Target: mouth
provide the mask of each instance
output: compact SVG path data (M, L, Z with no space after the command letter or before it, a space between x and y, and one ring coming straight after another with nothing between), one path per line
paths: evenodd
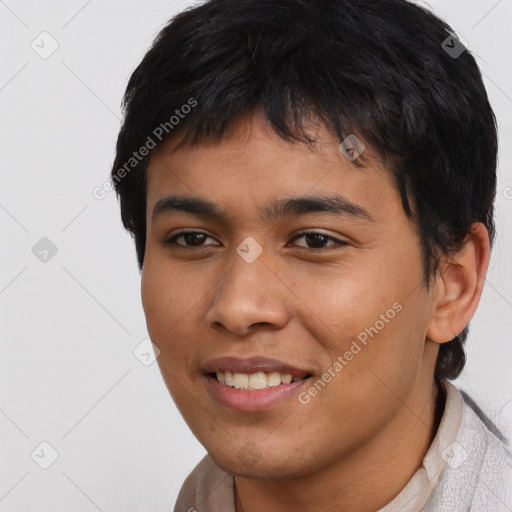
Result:
M302 388L306 386L313 375L311 371L297 367L276 359L264 358L259 356L246 358L227 356L207 361L201 369L206 382L206 388L209 395L218 405L232 410L252 412L265 411L277 407L297 395Z
M276 407L298 394L313 376L313 372L292 366L279 360L257 357L242 359L234 357L225 357L208 361L201 369L206 382L207 390L211 398L219 405L234 410L250 412L265 411Z
M310 378L312 375L308 373L302 377L294 376L290 373L270 372L259 371L252 373L246 373L227 371L211 372L206 374L212 378L215 378L221 384L239 390L256 391L280 386L298 382Z
M287 402L293 404L292 398L296 397L296 404L300 403L297 396L310 380L311 376L307 375L301 378L288 382L291 376L278 374L280 383L277 383L277 376L270 377L270 384L265 382L265 386L255 390L249 382L245 389L245 381L249 379L257 381L256 386L264 386L263 378L257 374L240 374L241 378L234 375L238 389L233 382L229 385L218 380L216 373L210 373L204 374L208 394L218 405L231 410L256 413L273 409ZM226 379L226 371L223 378Z

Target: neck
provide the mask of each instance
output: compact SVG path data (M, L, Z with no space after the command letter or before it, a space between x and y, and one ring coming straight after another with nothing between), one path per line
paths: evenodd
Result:
M291 480L258 480L242 477L235 477L235 512L258 512L262 510L279 510L283 512L290 512L302 509L314 512L328 510L349 510L355 512L374 512L383 507L399 494L420 466L435 436L444 408L444 395L433 382L413 390L393 420L378 435L333 464L311 474Z

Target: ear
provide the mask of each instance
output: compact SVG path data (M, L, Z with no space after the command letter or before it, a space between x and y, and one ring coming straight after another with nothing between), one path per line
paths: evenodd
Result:
M433 286L431 297L431 315L427 334L427 338L439 344L450 341L462 332L476 311L481 295L490 259L490 246L488 232L483 223L474 223L461 248L452 258L442 259Z

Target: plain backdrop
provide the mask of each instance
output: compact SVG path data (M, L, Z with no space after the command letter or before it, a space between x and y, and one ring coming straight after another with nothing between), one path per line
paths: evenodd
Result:
M167 20L192 2L171 0L136 1L108 0L37 1L0 0L0 38L1 42L0 93L1 116L0 131L0 215L1 237L0 293L1 320L0 350L0 511L9 512L171 511L183 480L206 452L185 425L166 389L157 366L140 357L147 334L140 298L140 280L132 240L122 228L118 204L113 191L100 201L91 192L108 179L121 120L120 103L129 76ZM455 383L471 395L508 436L512 419L511 337L512 315L512 72L510 53L512 46L512 0L432 0L428 5L466 39L481 68L499 126L500 146L496 209L497 239L481 304L471 323L466 370Z

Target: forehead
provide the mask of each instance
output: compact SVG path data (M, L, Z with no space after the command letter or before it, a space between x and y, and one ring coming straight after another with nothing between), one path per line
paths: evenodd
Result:
M171 139L152 153L147 173L147 214L151 215L157 202L170 195L192 196L210 199L216 203L244 215L253 208L262 217L261 212L269 210L269 202L292 197L341 195L366 211L373 211L378 217L379 211L400 203L390 172L383 167L369 148L365 148L366 167L355 167L339 148L339 141L321 123L307 127L316 142L311 147L303 143L286 141L274 132L261 114L253 114L237 121L221 140L205 140L194 146L178 147L181 139Z

